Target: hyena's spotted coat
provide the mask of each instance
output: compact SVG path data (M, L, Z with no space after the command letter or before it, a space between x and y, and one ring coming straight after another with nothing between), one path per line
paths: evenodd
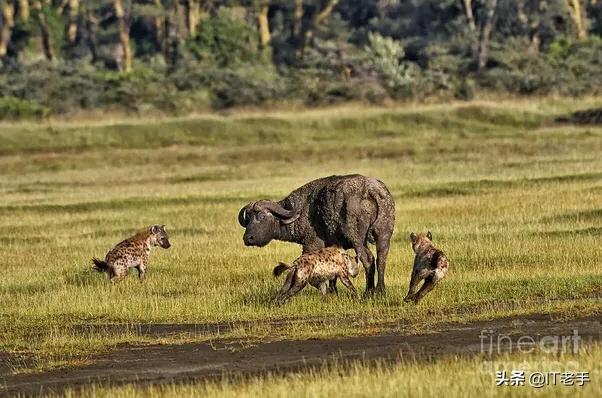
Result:
M153 225L147 229L119 243L110 250L105 257L104 262L94 257L92 260L94 269L100 272L106 272L111 280L115 281L126 276L129 268L137 268L140 280L144 279L148 263L148 258L152 246L159 246L166 249L171 246L164 225Z
M286 270L290 270L283 286L280 290L275 300L276 303L282 303L301 291L308 283L320 290L323 296L329 291L329 282L339 279L351 292L355 298L358 294L349 277L355 277L359 272L359 264L356 257L349 256L343 249L336 247L329 247L319 250L304 254L295 260L292 265L281 263L273 269L274 276L278 276Z
M426 234L419 234L411 233L410 238L415 256L414 264L408 293L404 300L405 302L413 301L417 304L421 299L435 287L438 282L446 276L448 269L448 261L444 253L433 245L431 231ZM423 278L425 282L416 294L415 291L418 284Z

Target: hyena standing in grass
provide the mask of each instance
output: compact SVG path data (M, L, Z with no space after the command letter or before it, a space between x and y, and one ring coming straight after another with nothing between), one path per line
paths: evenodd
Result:
M349 277L355 277L359 272L359 264L357 258L349 255L341 248L337 247L328 247L319 250L304 254L295 260L292 265L281 263L273 269L273 273L276 277L280 275L286 270L290 270L283 286L275 299L276 304L282 303L301 291L308 283L320 290L324 297L329 289L329 282L340 279L344 286L348 288L354 297L357 297L357 292Z
M446 276L448 269L448 261L444 253L433 245L431 231L426 234L421 234L411 233L410 238L415 257L408 293L404 300L406 302L413 301L417 304L421 299L435 287L438 282ZM424 278L424 282L419 291L415 294L416 287Z
M119 243L106 254L104 262L94 257L92 260L94 269L100 272L106 272L112 281L118 280L124 278L127 274L129 268L136 268L138 271L139 279L143 281L148 263L148 259L151 247L158 246L167 249L171 246L164 225L154 225Z

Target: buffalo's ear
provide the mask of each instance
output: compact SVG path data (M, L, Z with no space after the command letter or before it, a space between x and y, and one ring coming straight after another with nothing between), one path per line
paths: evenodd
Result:
M432 234L429 230L427 233L427 238L432 241Z
M417 239L417 236L413 231L410 235L410 239L412 243L415 243Z

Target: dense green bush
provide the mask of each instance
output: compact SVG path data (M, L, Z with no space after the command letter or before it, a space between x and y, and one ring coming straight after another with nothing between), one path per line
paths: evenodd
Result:
M196 37L189 41L187 45L190 52L198 59L202 61L206 64L212 64L222 67L248 62L255 62L257 59L257 36L255 28L245 22L234 18L225 12L222 12L215 17L208 19L199 25L199 30Z
M0 119L11 119L34 118L42 118L48 116L50 112L50 109L39 105L34 102L13 97L0 98Z
M571 41L565 38L561 38L549 44L548 50L540 54L530 54L524 51L516 51L516 47L521 44L511 41L496 51L492 55L496 62L496 66L485 71L479 81L480 85L491 89L521 94L544 94L555 93L568 95L597 94L602 92L601 84L602 78L602 40L595 38L580 42Z

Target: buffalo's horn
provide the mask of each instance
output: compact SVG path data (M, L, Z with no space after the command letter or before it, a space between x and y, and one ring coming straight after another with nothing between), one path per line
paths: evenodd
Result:
M288 210L283 207L278 203L271 201L266 200L262 200L255 203L254 208L261 209L261 208L269 210L273 213L279 217L283 219L288 220L294 218L295 220L298 216L294 210Z
M241 226L246 228L247 224L246 214L247 210L251 205L252 204L245 205L247 206L242 207L238 215L238 219L239 223Z

